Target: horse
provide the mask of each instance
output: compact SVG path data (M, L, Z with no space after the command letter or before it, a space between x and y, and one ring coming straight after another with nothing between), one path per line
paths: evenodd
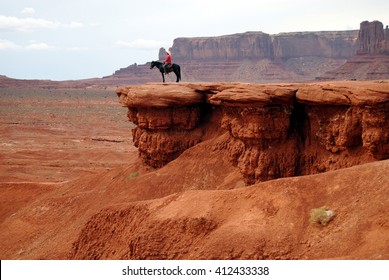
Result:
M175 73L176 77L176 82L179 82L181 79L181 74L180 67L178 64L174 64L173 62L172 67L169 68L167 73L166 74L173 71ZM152 61L150 67L150 69L154 69L152 68L157 67L161 73L163 81L164 82L165 82L165 78L164 76L165 72L164 70L163 63L156 61Z

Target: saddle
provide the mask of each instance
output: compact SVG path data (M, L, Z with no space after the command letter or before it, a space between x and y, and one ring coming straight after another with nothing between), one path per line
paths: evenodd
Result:
M165 74L169 74L168 73L173 71L173 67L171 63L169 63L164 66Z

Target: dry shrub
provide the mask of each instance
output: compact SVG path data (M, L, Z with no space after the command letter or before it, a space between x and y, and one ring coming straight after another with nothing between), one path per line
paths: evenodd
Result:
M315 208L311 210L310 223L323 226L327 225L333 218L335 216L335 212L328 207L327 206L323 206L319 208Z

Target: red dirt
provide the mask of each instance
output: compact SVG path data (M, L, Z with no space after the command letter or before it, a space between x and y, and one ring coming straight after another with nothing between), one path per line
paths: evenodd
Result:
M0 259L330 259L389 259L389 159L315 175L278 179L244 187L244 179L240 173L217 148L227 140L227 134L210 134L206 140L185 151L176 159L159 169L147 168L139 161L137 149L133 146L131 132L132 125L126 120L126 109L120 107L113 91L63 90L59 91L8 89L0 88L0 223ZM310 210L324 205L336 212L335 218L324 228L309 223Z
M83 174L97 173L129 162L124 153L135 149L131 146L131 123L127 122L123 116L126 111L119 106L111 91L97 90L59 90L12 88L8 89L0 88L1 95L0 104L0 114L1 120L0 133L0 151L1 155L0 170L0 181L31 182L60 182L73 180Z

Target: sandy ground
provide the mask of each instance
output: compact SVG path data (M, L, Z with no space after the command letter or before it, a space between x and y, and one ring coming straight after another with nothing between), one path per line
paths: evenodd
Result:
M8 89L0 88L0 182L60 182L69 181L86 174L95 173L128 163L129 159L128 153L134 151L132 144L131 125L125 118L126 110L117 103L116 95L112 91L96 90L79 90L71 89L67 90L31 89Z

